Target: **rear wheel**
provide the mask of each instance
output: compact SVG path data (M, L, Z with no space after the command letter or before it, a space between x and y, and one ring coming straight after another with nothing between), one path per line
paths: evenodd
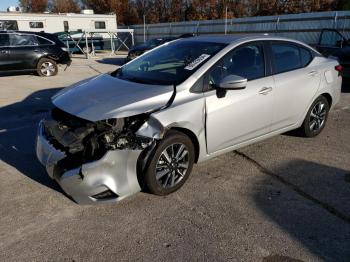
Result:
M192 170L195 155L194 151L194 147L191 140L184 134L178 131L170 130L165 138L160 143L157 147L148 167L145 174L145 179L146 185L150 192L159 195L167 195L179 189L185 182L189 176Z
M314 102L311 106L301 127L300 130L303 136L308 137L314 137L321 133L326 123L328 117L329 109L329 104L327 100L324 96L319 96Z
M38 75L44 77L48 77L57 75L58 71L58 68L56 63L54 60L46 58L41 58L43 59L40 59L37 65L37 71Z

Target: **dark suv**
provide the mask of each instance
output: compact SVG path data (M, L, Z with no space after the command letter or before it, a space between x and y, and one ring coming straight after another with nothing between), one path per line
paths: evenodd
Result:
M17 71L34 71L40 76L55 76L58 72L57 64L64 64L69 66L71 64L71 60L69 52L67 52L66 46L54 35L46 33L27 32L15 31L0 31L0 72Z

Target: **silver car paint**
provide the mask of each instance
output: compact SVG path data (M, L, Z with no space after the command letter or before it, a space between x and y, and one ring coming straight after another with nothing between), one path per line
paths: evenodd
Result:
M62 160L66 156L63 152L54 148L45 138L43 131L42 120L39 124L36 147L36 152L38 160L44 165L49 176L57 181L64 191L80 204L91 204L98 201L90 196L100 193L109 189L120 197L112 201L119 201L141 190L136 174L136 166L141 150L119 150L109 151L99 160L84 164L80 167L65 172L59 176L55 176L55 167L58 161Z
M174 91L174 86L164 86L140 84L119 79L106 74L104 74L69 89L61 91L58 95L54 96L52 101L55 106L71 114L87 120L94 121L102 120L112 118L122 118L143 113L157 109L165 105L170 99Z
M173 103L167 108L153 113L150 118L151 120L143 125L136 134L161 139L168 128L181 128L192 134L196 139L199 147L198 163L224 153L299 127L302 123L311 104L319 95L327 92L333 99L332 107L339 101L341 81L333 67L338 63L334 60L318 57L306 68L299 70L299 75L293 72L267 77L253 81L249 81L246 89L227 91L226 98L218 98L214 90L204 93L192 93L190 89L221 57L234 48L249 41L274 40L294 42L309 47L301 42L277 37L263 36L256 37L240 37L222 38L230 44L209 60L184 82L176 87L177 92ZM153 89L141 89L142 85L128 82L124 83L106 76L102 76L92 83L83 84L91 87L85 89L78 86L79 91L75 96L76 101L67 96L72 91L64 92L54 98L54 104L63 110L92 121L108 118L124 117L149 111L165 104L170 98L172 91L170 87L165 88L167 92L155 91L155 98L147 93ZM136 166L136 156L127 154L123 156L112 153L108 163L109 170L112 171L110 163L119 163L118 170L128 170L127 176L136 178L136 168L130 172L132 165ZM131 98L133 103L114 101L110 99L116 83L123 85L124 91L130 84L138 91L135 97ZM94 85L98 85L100 92L108 92L108 94L99 97L92 107L89 96L99 94L92 91ZM97 161L94 175L102 174L105 169L105 165ZM83 188L75 192L76 188L66 185L66 189L69 194L82 192ZM90 202L86 194L75 200L79 202ZM330 73L335 80L329 84L325 79L325 75ZM289 106L288 93L296 91L292 96L295 101ZM314 70L319 71L314 77L307 74ZM82 103L82 106L70 106L71 102ZM201 40L210 39L214 42L216 37L202 37ZM269 92L261 93L261 89L265 87L269 88ZM296 79L300 74L304 74L302 81ZM100 190L100 184L89 184ZM118 180L117 176L106 176L110 179ZM91 90L91 93L84 95L84 90ZM282 96L283 103L279 101L277 96ZM104 107L105 98L108 102L108 106ZM308 90L302 90L306 83ZM118 177L124 175L116 171ZM107 88L100 84L101 79ZM133 192L139 190L132 186ZM124 92L121 97L127 97ZM126 108L128 113L123 113Z
M45 167L48 174L51 178L54 178L54 168L58 161L59 161L66 157L65 153L57 149L52 145L48 142L44 135L43 128L43 121L40 121L38 128L37 136L36 141L36 153L37 157L43 166Z
M91 197L108 189L119 195L117 199L113 199L112 201L119 201L142 190L141 189L136 174L136 164L139 156L142 151L140 150L116 150L114 151L109 151L99 160L82 165L81 170L78 168L65 172L57 181L65 192L67 192L74 200L80 204L92 204L97 202L97 200ZM80 172L82 173L83 177L81 177Z

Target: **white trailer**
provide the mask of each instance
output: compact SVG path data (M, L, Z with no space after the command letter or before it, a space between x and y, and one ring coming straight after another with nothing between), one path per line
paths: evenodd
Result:
M116 15L92 14L75 14L71 13L65 14L50 14L42 13L38 14L11 12L0 12L0 30L11 29L9 30L31 31L38 32L43 31L50 33L74 31L113 30L113 31L117 29Z

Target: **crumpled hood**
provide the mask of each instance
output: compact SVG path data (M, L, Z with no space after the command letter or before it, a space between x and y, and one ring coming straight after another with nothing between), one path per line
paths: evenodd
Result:
M173 86L167 86L140 84L116 78L106 74L82 81L72 86L62 90L52 97L52 101L55 106L66 112L81 118L91 121L97 121L112 118L122 118L148 112L165 106L170 99L174 91Z

